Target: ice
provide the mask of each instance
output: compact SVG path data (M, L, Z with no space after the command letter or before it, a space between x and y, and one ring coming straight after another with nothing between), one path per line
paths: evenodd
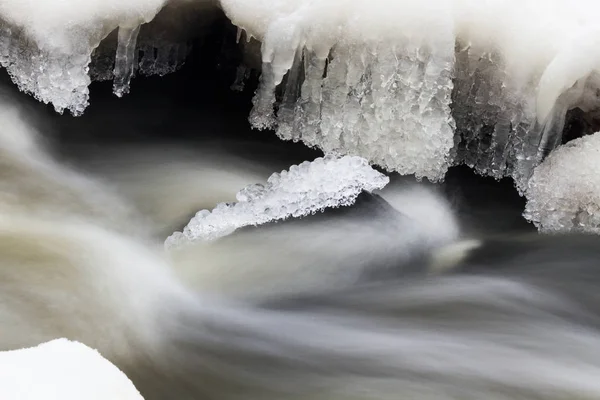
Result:
M139 26L132 28L128 28L120 27L118 34L118 45L115 59L114 76L113 91L118 97L122 97L124 94L129 93L129 84L134 71L134 66L137 61L135 53L137 38L140 28Z
M104 358L96 351L80 343L62 339L58 339L32 348L10 351L0 352L0 398L4 400L45 400L49 399L72 400L144 400L132 383L119 369Z
M141 25L137 40L137 45L133 51L138 60L133 60L134 75L152 76L156 75L161 76L175 72L183 66L192 48L190 39L198 36L203 38L217 14L218 9L211 0L198 0L192 3L174 1L167 3L151 22ZM115 56L118 48L118 29L107 36L93 52L90 67L90 75L93 80L102 81L114 79Z
M367 2L279 2L273 5L258 1L222 1L223 6L237 24L236 16L244 6L253 19L244 20L239 26L262 40L262 74L250 118L251 125L259 129L276 129L279 137L286 140L302 141L308 146L321 148L329 153L359 155L390 170L436 180L442 178L448 168L450 150L453 145L453 123L450 113L454 51L453 26L446 1L436 1L419 9L394 6L389 10ZM414 35L416 20L431 27L428 31ZM283 93L281 101L277 103L276 88L283 81ZM387 10L397 16L395 22L385 18ZM277 15L266 21L264 15L278 10Z
M558 148L546 158L544 162L537 167L530 181L526 192L527 202L524 215L543 232L581 231L600 234L600 164L600 132L574 140Z
M426 0L422 1L404 0L221 0L222 7L231 20L243 31L262 42L262 74L249 122L257 129L274 129L280 138L302 142L330 153L359 155L387 169L436 180L442 178L449 164L467 164L481 173L495 177L512 176L523 191L534 167L560 143L566 112L587 102L587 109L600 108L600 101L590 93L600 88L596 80L590 85L590 74L600 67L600 31L597 27L600 5L592 0L582 0L575 6L568 0L550 0L542 4L535 0Z
M203 210L196 214L182 232L177 232L168 238L165 244L167 248L175 248L197 240L209 241L217 239L231 233L237 229L246 226L263 224L272 221L284 220L290 217L300 217L316 213L327 208L352 205L362 191L371 191L383 188L390 179L370 167L365 159L353 156L338 158L329 156L293 166L287 171L273 174L268 180L265 186L259 184L246 187L237 194L238 202L233 204L221 203L213 211Z
M127 39L134 39L130 34L140 25L153 19L167 0L3 0L0 4L0 62L7 70L20 89L33 95L39 100L46 103L52 103L59 113L68 110L75 115L80 115L88 105L88 86L90 82L88 71L93 51L109 33L119 27L123 27L120 48L125 49L123 64L118 65L119 77L124 82L116 87L119 92L125 90L130 60L126 54L131 54L132 50L126 45Z
M260 40L260 82L249 118L254 128L275 130L279 138L301 142L334 155L358 155L386 169L435 181L443 178L448 166L465 163L479 172L497 178L511 175L522 192L535 167L560 143L567 111L577 108L590 113L600 109L598 72L600 68L600 3L594 0L544 0L385 0L218 0L219 5L238 28L237 41L256 39L244 47L245 61L249 61L254 44ZM133 75L163 75L180 69L189 53L189 39L197 37L205 19L197 16L214 7L212 0L4 0L0 2L0 61L20 88L56 108L80 115L88 104L89 81L114 79L115 94L127 94ZM248 66L240 65L232 89L241 90L250 73Z
M133 63L127 68L123 63L121 68L125 67L124 72L131 78L136 75L153 76L162 76L176 72L183 66L191 50L191 46L187 43L144 37L144 30L141 26L136 47L129 46L130 57L122 60ZM116 40L108 37L94 50L90 67L90 78L94 81L105 81L115 79L116 53L120 50ZM121 47L124 52L127 47Z

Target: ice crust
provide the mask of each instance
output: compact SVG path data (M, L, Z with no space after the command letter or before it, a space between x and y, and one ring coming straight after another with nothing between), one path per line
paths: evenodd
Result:
M63 339L59 339L31 348L4 352L0 352L0 397L4 400L46 400L50 399L71 400L144 400L131 381L116 367L94 350L80 343Z
M590 0L582 0L577 4L564 0L551 0L541 3L535 0L426 0L422 1L402 0L220 0L223 8L232 21L246 33L262 42L262 75L249 122L257 129L273 128L282 139L300 141L332 153L359 155L390 170L436 180L443 176L449 164L466 163L481 173L495 177L512 176L523 191L535 166L559 143L566 110L590 101L598 108L598 99L582 88L593 71L600 67L597 20L600 16L600 5ZM587 87L598 89L597 82Z
M529 183L526 194L527 202L524 215L543 232L561 232L576 231L600 234L600 133L587 136L571 141L557 149L546 158L544 162L537 167Z
M165 241L166 248L176 248L195 241L211 241L230 234L238 228L313 214L328 208L352 205L362 191L371 191L382 188L389 182L389 178L370 167L365 159L353 156L338 158L330 156L290 167L288 171L272 174L265 185L257 184L246 187L237 194L237 202L231 204L221 203L212 211L205 210L199 211L182 232L176 232Z

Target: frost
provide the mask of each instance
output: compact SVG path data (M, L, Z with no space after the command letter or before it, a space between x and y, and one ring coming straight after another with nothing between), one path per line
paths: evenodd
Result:
M305 162L280 173L273 174L268 180L266 186L258 184L246 187L237 194L238 202L233 204L221 203L212 211L202 210L191 220L182 233L178 232L169 237L165 243L167 248L171 248L181 246L188 242L217 239L245 226L258 225L273 221L283 220L292 217L300 217L316 213L327 208L352 205L362 191L371 191L383 188L390 179L371 168L365 160L358 157L347 156L339 159L332 157L319 158L311 162Z
M54 398L64 400L144 400L131 381L115 366L105 359L97 352L82 344L64 339L59 339L31 348L12 351L0 352L0 397L4 400L41 400Z
M536 168L526 192L527 202L524 216L538 227L543 232L579 231L600 234L600 164L600 133L573 140L560 147L547 157L545 161Z

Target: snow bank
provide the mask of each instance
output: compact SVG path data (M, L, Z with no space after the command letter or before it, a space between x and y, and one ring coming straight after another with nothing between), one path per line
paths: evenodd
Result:
M525 217L536 225L542 232L561 232L576 231L600 234L600 132L570 142L558 148L540 165L536 168L526 192L527 201L525 213Z
M13 351L0 352L0 398L4 400L47 400L51 399L70 400L144 400L132 383L120 370L104 358L96 351L91 349L80 343L59 339L32 348Z

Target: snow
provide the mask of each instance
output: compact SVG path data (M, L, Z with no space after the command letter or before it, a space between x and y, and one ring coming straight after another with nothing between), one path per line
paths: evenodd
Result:
M536 225L543 232L561 232L576 231L600 234L600 164L600 133L587 136L571 141L557 149L547 157L545 161L537 167L531 179L526 193L527 201L525 213L525 217Z
M241 190L237 195L238 202L233 204L221 203L213 211L203 210L199 211L182 232L176 232L167 239L165 245L168 249L182 246L189 242L214 240L227 235L244 226L258 225L291 217L300 217L316 213L326 208L352 205L362 191L371 191L382 188L389 182L389 178L370 167L364 158L347 156L339 159L330 156L290 167L288 171L273 174L264 186L260 184L251 185Z
M144 400L132 383L121 371L97 352L82 344L64 339L58 339L32 348L10 351L0 352L0 397L4 400L110 400Z

